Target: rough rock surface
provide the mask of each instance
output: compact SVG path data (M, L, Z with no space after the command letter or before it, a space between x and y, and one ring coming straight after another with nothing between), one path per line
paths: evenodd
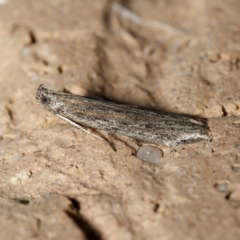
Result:
M117 1L109 0L82 1L66 0L0 0L0 7L0 163L1 169L0 176L0 239L112 239L117 240L148 239L155 240L218 239L240 240L240 117L240 68L240 0L165 1L161 0L148 1L144 0ZM116 153L104 142L82 132L52 115L34 101L36 90L40 83L51 89L107 99L117 102L133 104L149 108L209 118L211 141L163 149L165 155L157 166L140 161L133 154L134 143L130 139L112 138L117 149Z

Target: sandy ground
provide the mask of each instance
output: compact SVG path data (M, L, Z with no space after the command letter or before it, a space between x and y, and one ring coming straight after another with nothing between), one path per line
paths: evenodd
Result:
M0 239L74 239L119 240L146 239L157 240L220 239L240 240L240 117L240 68L240 0L203 0L199 1L131 0L127 1L99 0L92 1L86 0L0 0L0 7L0 164L1 168L0 177ZM129 139L113 140L118 152L115 152L104 142L84 133L54 116L35 102L36 89L41 83L51 89L106 99L117 102L133 104L153 109L162 109L172 112L208 118L211 140L164 150L164 156L158 165L145 163L135 157L128 146L134 143Z

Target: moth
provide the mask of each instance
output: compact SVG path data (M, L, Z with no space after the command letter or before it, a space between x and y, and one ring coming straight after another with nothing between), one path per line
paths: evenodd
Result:
M112 134L120 135L132 138L141 142L164 146L176 146L180 144L187 144L197 142L209 138L208 135L209 130L208 127L207 120L199 118L194 118L162 111L157 111L147 110L137 106L114 103L114 102L93 99L77 95L52 91L40 85L36 94L36 101L44 105L50 112L69 123L79 128L88 133L92 132L86 129L100 129ZM99 135L93 134L96 137L101 138Z

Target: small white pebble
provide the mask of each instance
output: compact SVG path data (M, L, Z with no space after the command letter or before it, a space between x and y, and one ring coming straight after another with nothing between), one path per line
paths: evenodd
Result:
M24 49L23 47L22 53L21 51L22 56L27 56L31 54L31 50L32 51L30 47L25 47Z
M11 160L14 162L18 162L23 156L23 155L19 153L19 154L14 155Z
M228 182L219 182L221 183L216 183L215 186L216 189L221 192L226 192L228 188L229 184Z
M160 161L163 155L163 152L158 148L150 146L143 146L139 147L139 148L136 156L143 161L153 164L159 164Z
M38 81L40 78L40 76L36 74L36 75L31 76L31 81L34 82Z
M12 177L10 179L10 183L15 185L18 184L22 183L23 184L30 178L32 174L31 171L27 170L23 170L17 173Z
M10 183L16 185L18 182L19 181L17 177L13 176L15 177L11 177L10 179Z
M8 0L0 0L0 4L2 4L3 5L8 3Z

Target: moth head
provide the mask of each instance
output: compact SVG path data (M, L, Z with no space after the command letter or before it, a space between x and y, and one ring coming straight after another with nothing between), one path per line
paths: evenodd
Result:
M62 102L60 101L59 96L60 93L57 93L53 91L43 87L43 85L41 84L38 89L36 95L36 101L41 104L45 106L48 110L54 114L57 114L60 110L61 112L63 108L62 106Z
M48 106L51 102L52 98L50 92L51 91L43 87L43 85L41 84L38 89L37 92L36 96L36 100L37 102L42 104L46 106Z

